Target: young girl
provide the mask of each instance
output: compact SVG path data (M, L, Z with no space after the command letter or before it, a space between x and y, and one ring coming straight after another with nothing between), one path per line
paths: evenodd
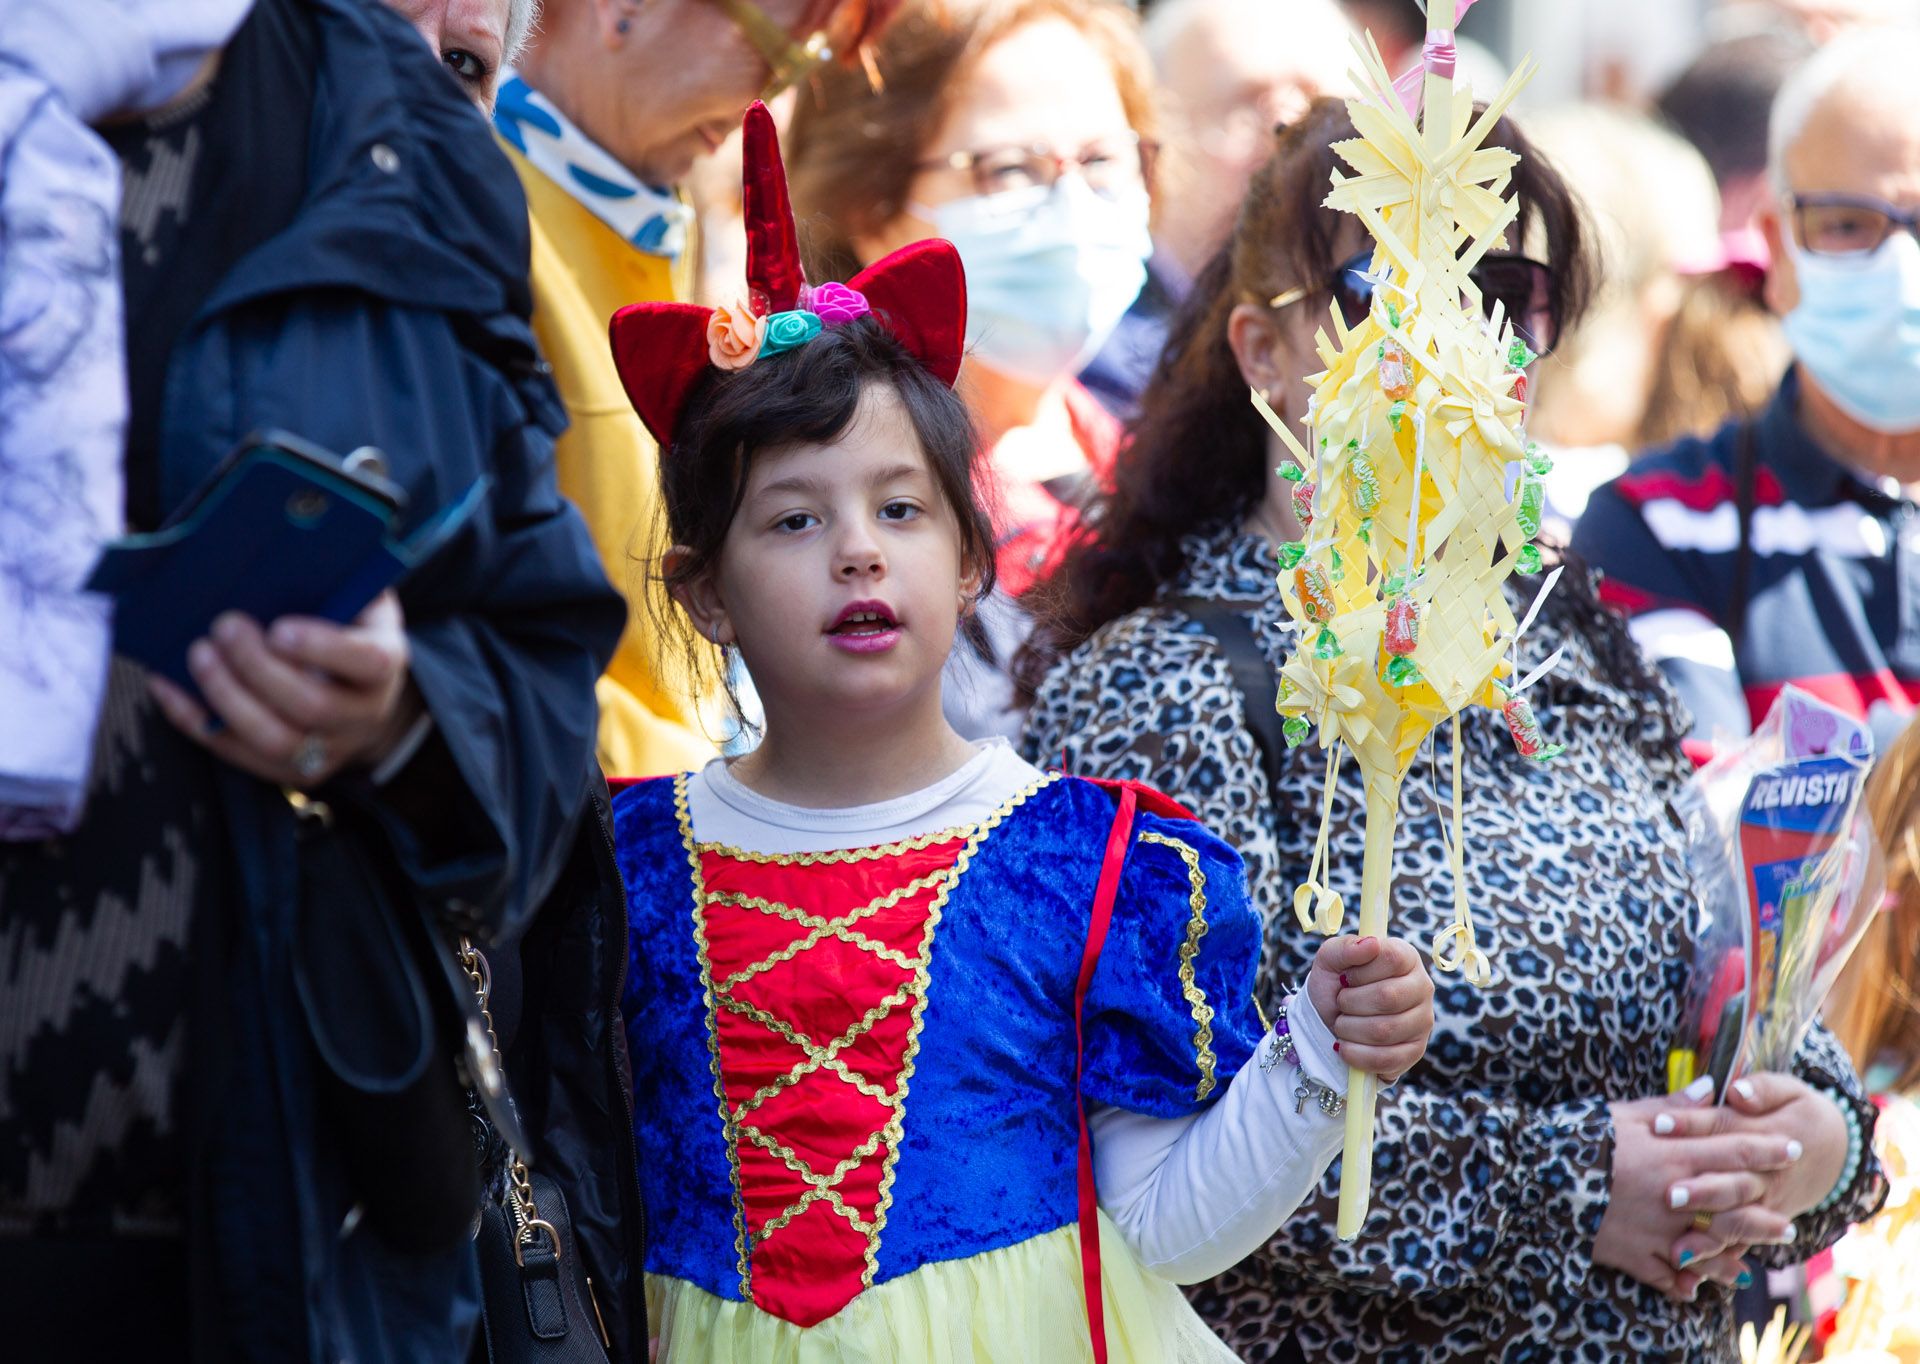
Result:
M960 619L991 585L992 538L972 485L973 432L955 394L966 306L958 259L946 242L921 242L841 285L803 285L770 120L755 105L746 136L750 302L734 310L639 304L614 319L614 352L638 412L662 441L670 590L700 636L739 652L766 709L764 741L748 756L621 792L614 830L635 945L625 1001L648 1228L649 1303L663 1361L1173 1361L1231 1359L1173 1286L1218 1272L1262 1242L1317 1181L1339 1147L1346 1062L1392 1081L1423 1054L1433 988L1406 943L1346 937L1329 941L1270 1031L1252 1003L1260 935L1236 856L1172 802L1149 791L1042 774L998 741L968 745L943 720L939 679Z

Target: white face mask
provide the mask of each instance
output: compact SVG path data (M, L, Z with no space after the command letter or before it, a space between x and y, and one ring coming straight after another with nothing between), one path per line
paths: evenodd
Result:
M1897 231L1872 253L1849 260L1811 254L1787 238L1800 292L1799 304L1782 320L1785 334L1799 363L1847 415L1876 431L1895 435L1920 430L1920 242L1908 231Z
M918 208L957 249L966 271L968 298L967 340L972 353L984 365L1040 387L1077 372L1105 343L1137 296L1146 278L1145 262L1152 249L1148 231L1149 203L1145 190L1136 189L1108 197L1089 188L1078 176L1068 175L1054 185L955 200L936 208Z

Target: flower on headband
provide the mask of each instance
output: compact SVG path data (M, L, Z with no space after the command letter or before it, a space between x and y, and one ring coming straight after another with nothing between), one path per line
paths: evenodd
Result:
M707 329L709 359L714 367L728 371L740 370L751 364L762 351L768 335L768 319L757 316L745 302L713 308Z
M871 308L865 295L840 282L829 282L809 289L803 299L803 306L819 316L826 326L842 326L870 314Z
M771 355L797 348L821 333L823 323L819 315L811 311L793 310L776 313L766 319L766 334L762 354Z

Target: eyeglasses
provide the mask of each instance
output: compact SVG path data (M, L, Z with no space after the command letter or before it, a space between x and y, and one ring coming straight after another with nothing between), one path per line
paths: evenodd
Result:
M760 97L767 102L837 58L850 60L860 53L898 6L898 0L842 0L831 5L824 24L803 39L796 39L752 0L714 0L768 63L772 74Z
M1904 210L1875 196L1846 193L1814 193L1788 195L1796 239L1803 250L1815 255L1838 258L1859 257L1873 253L1898 230L1904 230L1920 238L1920 208Z
M959 152L915 166L920 171L949 169L969 172L978 195L985 196L1054 186L1071 166L1092 190L1109 196L1150 184L1157 145L1130 132L1090 143L1074 156L1062 155L1046 144L1010 145Z
M1497 306L1522 340L1538 355L1548 354L1557 342L1557 328L1552 309L1553 274L1547 265L1522 255L1499 253L1484 255L1468 274L1481 295L1483 307L1490 320ZM1349 328L1358 326L1371 311L1375 288L1371 278L1372 250L1359 252L1336 269L1324 288L1336 301ZM1270 306L1284 307L1308 297L1308 290L1294 289L1270 299Z

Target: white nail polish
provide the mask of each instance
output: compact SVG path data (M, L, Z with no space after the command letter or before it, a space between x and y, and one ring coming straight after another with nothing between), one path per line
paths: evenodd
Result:
M1677 1125L1673 1117L1667 1114L1659 1114L1652 1124L1652 1130L1659 1135L1669 1135L1673 1133Z
M1753 1102L1756 1098L1756 1092L1750 1081L1744 1079L1734 1082L1733 1087L1740 1097L1749 1102Z
M1804 1148L1799 1141L1790 1139L1786 1145L1786 1155L1789 1162L1796 1162L1803 1156Z
M1703 1102L1712 1097L1714 1090L1714 1082L1711 1076L1702 1076L1687 1086L1683 1093L1686 1098L1695 1103Z
M1670 1208L1681 1209L1688 1205L1690 1196L1689 1191L1683 1186L1676 1186L1671 1189L1669 1197Z
M1781 1244L1793 1244L1797 1239L1797 1228L1794 1224L1789 1224L1784 1233Z

